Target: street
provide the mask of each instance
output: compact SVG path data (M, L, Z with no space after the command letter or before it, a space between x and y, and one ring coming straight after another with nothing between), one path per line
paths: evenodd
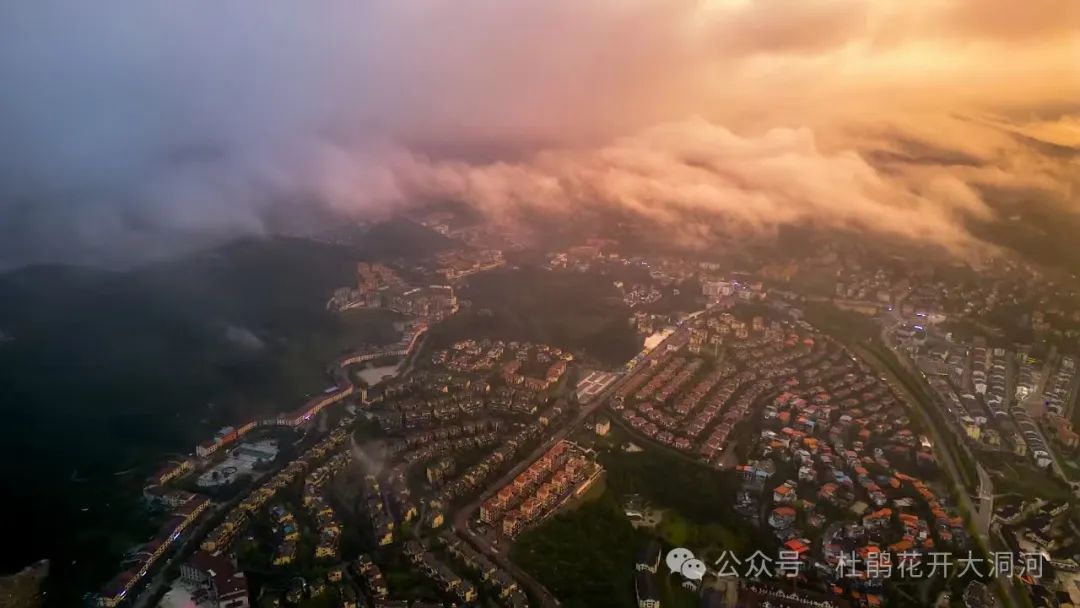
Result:
M934 444L934 453L938 462L946 471L962 512L966 512L971 517L978 513L965 486L960 482L963 478L959 467L955 461L952 452L945 446L956 445L966 446L962 437L956 437L951 427L944 429L949 435L950 443L946 443L939 425L929 424L927 429ZM904 400L909 408L921 412L924 420L933 420L924 410L924 406L882 362L870 357L867 362L878 370L896 394ZM1025 605L1018 589L1012 583L1000 578L995 578L994 583L1002 593L1008 596L1013 606L1021 606ZM999 536L991 537L977 529L979 544L986 551L1006 551L1007 547ZM882 341L891 352L898 352L891 346L886 327L882 333ZM903 361L903 354L896 355Z
M582 407L572 420L557 430L529 454L521 459L509 470L472 501L456 512L452 518L452 526L454 531L466 538L479 550L509 572L522 583L533 596L538 599L544 608L552 608L559 605L558 600L541 584L510 561L502 551L490 544L486 538L474 532L470 526L470 516L478 511L482 503L499 489L511 481L534 461L538 459L554 444L567 437L595 412L604 406L610 396L622 386L633 374L634 370L630 370L610 385L587 405ZM669 341L682 335L682 331L676 331L655 347L639 362L638 367L648 364L665 351Z

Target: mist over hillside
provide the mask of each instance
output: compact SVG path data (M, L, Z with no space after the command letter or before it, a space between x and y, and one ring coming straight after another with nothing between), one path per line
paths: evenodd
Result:
M360 311L343 315L326 311L325 301L334 288L354 283L356 261L428 254L446 247L445 238L405 220L366 227L357 243L345 245L288 237L248 238L224 246L123 271L57 265L28 267L0 275L0 385L5 386L1 409L7 422L0 433L0 468L19 527L12 542L32 553L3 553L0 570L13 571L25 565L28 557L54 559L53 580L78 587L106 576L111 560L101 560L102 572L70 561L86 559L96 546L110 556L139 539L134 523L146 516L130 498L137 495L143 479L165 453L187 453L212 430L251 417L291 409L331 382L325 371L328 362L359 345L388 343L398 339L393 324L400 317L388 311Z

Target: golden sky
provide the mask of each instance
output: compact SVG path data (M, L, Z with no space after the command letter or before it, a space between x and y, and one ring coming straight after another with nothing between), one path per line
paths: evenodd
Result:
M627 208L696 239L716 231L770 231L781 223L798 222L901 234L965 250L977 245L963 219L999 220L996 196L1078 214L1080 123L1080 1L1067 0L325 0L316 4L238 0L208 11L183 3L154 6L131 0L110 3L17 2L0 8L0 76L7 94L0 130L9 151L0 154L0 214L18 218L0 229L0 257L38 257L39 243L64 244L66 256L91 248L149 249L165 241L160 233L216 236L275 231L284 206L329 208L358 218L435 198L458 198L507 221L537 207L565 213L589 206Z
M427 112L420 110L387 127L397 136L395 151L375 160L362 155L363 171L349 172L350 153L332 163L327 180L340 204L362 208L395 201L449 197L467 200L502 217L532 206L571 212L583 205L610 205L630 209L689 237L708 235L711 227L688 222L686 212L714 212L720 230L768 231L781 223L806 223L881 231L943 244L958 251L980 246L961 224L964 217L993 222L998 212L986 193L1005 191L1076 214L1080 133L1080 3L1067 0L801 0L618 1L438 4L418 25L409 15L394 36L413 71L401 75L406 95L418 86L438 91ZM493 159L443 158L442 143L459 152L464 145L516 144L523 153ZM429 33L415 49L416 32L435 22L466 24ZM383 179L370 180L372 163Z

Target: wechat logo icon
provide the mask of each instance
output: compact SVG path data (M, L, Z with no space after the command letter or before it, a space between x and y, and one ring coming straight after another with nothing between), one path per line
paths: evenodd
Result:
M697 559L691 551L685 548L675 548L668 552L665 559L665 563L672 573L679 573L685 578L692 581L699 581L703 579L707 569L705 564L701 560Z

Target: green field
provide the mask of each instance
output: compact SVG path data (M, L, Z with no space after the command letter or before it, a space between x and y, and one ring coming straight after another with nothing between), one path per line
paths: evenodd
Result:
M455 316L433 329L430 339L433 346L439 347L466 338L491 338L528 341L550 344L578 352L604 365L619 366L631 358L641 349L642 340L628 323L631 312L622 304L621 297L610 281L603 277L587 273L549 271L538 268L525 267L519 270L505 269L474 276L459 292L459 297L471 302L471 309Z
M742 525L742 519L732 508L739 483L733 472L722 472L687 460L679 454L663 449L651 447L640 453L627 453L617 449L601 453L600 460L607 471L608 490L621 497L639 495L657 507L669 510L660 532L674 540L684 540L691 545L703 548L713 546L740 551L768 541L755 534L752 528Z
M594 501L584 503L574 510L562 513L539 527L525 532L514 544L511 555L515 562L531 573L569 607L633 606L633 565L637 550L651 536L658 538L664 547L687 546L706 559L722 550L731 550L739 553L770 545L731 509L736 483L731 475L689 462L674 453L651 447L640 453L630 454L614 448L601 448L600 459L606 470L606 492ZM664 519L654 531L634 529L620 507L630 495L642 497L654 506L665 510ZM682 589L677 580L661 575L657 581L664 593L664 606L695 607L700 600L696 594ZM613 430L613 439L622 434Z
M882 327L869 316L839 309L830 303L808 302L803 307L806 321L826 333L843 342L855 342L879 339Z
M634 605L633 575L635 555L646 537L643 533L634 530L611 495L605 495L598 500L583 504L577 509L557 515L542 525L522 534L512 547L511 556L514 561L534 576L569 608L621 608Z

